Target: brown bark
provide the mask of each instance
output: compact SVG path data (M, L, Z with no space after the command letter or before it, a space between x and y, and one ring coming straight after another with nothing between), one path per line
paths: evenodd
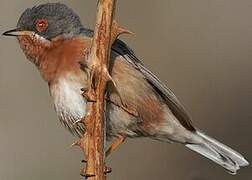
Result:
M90 52L85 52L88 54L85 62L81 64L89 75L89 88L84 90L83 96L88 100L87 111L86 115L81 122L85 124L86 132L80 140L73 144L80 146L86 158L86 168L82 168L81 174L85 176L89 180L106 180L106 171L109 171L105 164L105 158L104 147L106 138L105 110L105 102L104 102L107 84L110 80L116 89L116 85L109 73L108 67L110 56L110 50L113 43L120 34L131 34L131 32L119 26L117 22L113 20L113 18L116 0L99 0L97 10L97 15L95 31ZM108 155L126 138L122 138L122 140L117 143L113 147L109 148Z
M86 131L83 137L79 142L80 147L84 151L87 162L86 167L83 171L84 174L88 180L106 180L105 165L105 159L104 146L106 137L105 126L106 126L105 122L104 107L105 109L104 98L107 84L111 79L108 70L108 62L110 54L111 45L114 39L114 33L112 29L114 8L115 8L115 0L99 0L97 11L97 15L95 31L89 56L86 62L87 71L89 72L89 76L90 86L83 95L90 100L87 109L87 113L83 121L86 127Z

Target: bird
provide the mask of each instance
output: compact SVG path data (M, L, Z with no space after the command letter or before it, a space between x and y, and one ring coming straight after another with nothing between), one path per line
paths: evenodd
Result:
M142 61L136 56L134 51L124 42L118 38L111 47L111 55L109 65L109 70L116 88L110 84L107 88L105 117L106 115L106 139L112 141L112 145L108 148L106 155L110 154L122 144L126 138L134 138L145 137L167 143L179 143L216 163L226 169L229 173L234 174L241 168L250 164L241 154L211 137L207 135L201 130L194 126L190 116L174 93L149 70L145 67ZM86 62L86 53L91 46L92 39L94 31L82 25L80 18L73 10L64 4L60 3L47 3L41 4L25 10L20 17L15 29L4 32L3 35L16 37L27 59L36 66L45 82L48 84L49 89L56 113L61 123L75 136L82 137L85 130L85 125L76 123L86 115L88 101L82 94L82 90L88 87L88 73L80 66L80 62Z

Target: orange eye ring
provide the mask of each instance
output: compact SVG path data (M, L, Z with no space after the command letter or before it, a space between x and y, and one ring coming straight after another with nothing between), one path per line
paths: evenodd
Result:
M46 31L46 30L48 27L48 20L46 19L38 19L38 21L37 19L35 23L36 25L36 30L41 33L42 32Z

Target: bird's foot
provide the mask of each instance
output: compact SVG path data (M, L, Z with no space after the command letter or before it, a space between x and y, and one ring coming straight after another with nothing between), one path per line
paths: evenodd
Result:
M107 167L106 165L104 173L107 174L111 173L112 172L112 168L111 167Z
M82 163L86 164L88 162L86 161L88 160L85 159L81 160L81 162Z
M81 89L82 93L82 96L89 102L96 102L96 97L95 93L92 88L83 88Z
M82 169L81 172L81 176L85 177L86 178L92 177L96 175L93 173L86 173L86 169ZM104 170L104 174L108 174L112 172L112 168L110 167L105 166ZM87 159L86 161L85 159L81 161L82 163L86 164L87 163Z
M85 172L85 169L82 169L80 173L80 175L86 179L92 177L96 176L94 175L96 174L89 174Z
M83 51L83 57L84 57L82 61L79 62L80 66L81 69L86 72L90 69L88 65L89 58L90 56L91 48L85 48Z

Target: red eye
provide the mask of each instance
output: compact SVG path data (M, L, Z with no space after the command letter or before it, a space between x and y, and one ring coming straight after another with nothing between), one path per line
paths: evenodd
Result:
M44 32L47 28L48 27L48 23L47 19L39 19L37 20L36 21L36 30L39 32Z

